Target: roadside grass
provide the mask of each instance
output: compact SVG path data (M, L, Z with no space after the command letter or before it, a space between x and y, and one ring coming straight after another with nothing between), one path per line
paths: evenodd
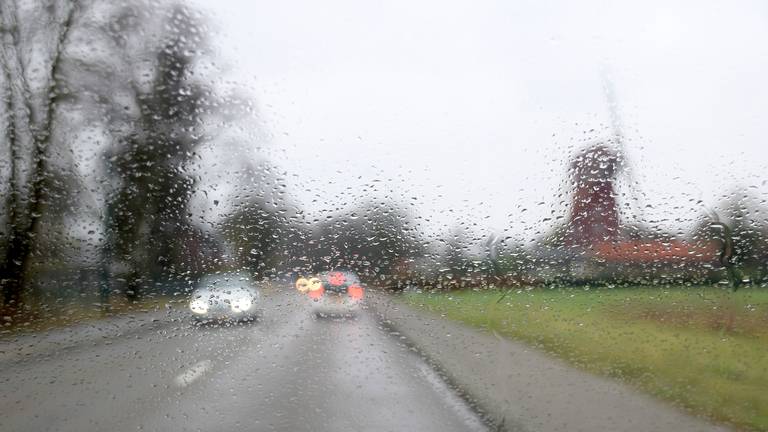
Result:
M634 288L613 288L525 289L511 291L498 303L504 291L493 290L440 293L409 293L404 296L408 304L535 346L584 370L619 379L695 413L745 429L768 430L768 289L744 288L735 293L720 287L682 287L658 288L638 287Z
M3 317L3 322L0 322L0 338L26 333L38 332L58 328L96 321L110 317L133 313L159 310L166 307L175 307L179 300L168 296L149 296L132 301L122 297L112 300L107 307L97 303L87 304L74 302L66 305L55 305L55 306L27 304L27 312L21 313L15 310L11 313L0 311L0 317Z

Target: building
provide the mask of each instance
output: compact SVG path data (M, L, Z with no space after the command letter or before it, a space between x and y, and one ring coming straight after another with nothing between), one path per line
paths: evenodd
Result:
M622 222L619 210L617 182L619 176L625 168L625 158L615 145L608 141L595 143L576 153L569 165L568 183L571 190L571 205L564 226L557 227L549 237L532 252L537 265L534 271L540 283L560 280L565 282L603 280L621 280L641 283L649 281L670 280L685 280L707 277L718 265L719 246L716 241L695 243L659 232L634 228Z

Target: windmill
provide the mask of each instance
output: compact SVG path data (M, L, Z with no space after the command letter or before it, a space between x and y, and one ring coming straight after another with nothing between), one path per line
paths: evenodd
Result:
M606 69L603 68L602 83L610 117L610 131L607 137L593 142L576 154L571 163L571 184L573 188L571 211L569 222L569 231L565 238L566 244L588 246L608 241L613 242L621 240L626 234L626 224L620 224L621 211L617 196L617 190L620 178L627 182L630 213L637 218L639 213L632 181L633 177L628 163L622 122L613 84Z

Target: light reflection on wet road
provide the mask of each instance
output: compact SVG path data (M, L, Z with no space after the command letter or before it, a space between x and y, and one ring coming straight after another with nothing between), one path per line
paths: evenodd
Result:
M97 341L44 358L36 358L17 363L6 363L0 373L0 429L5 431L28 430L253 430L322 431L363 430L386 431L418 430L461 431L486 429L479 419L416 354L378 325L370 313L363 312L356 320L315 319L301 300L290 293L266 297L264 318L258 323L234 327L194 326L187 320L173 321L115 339Z

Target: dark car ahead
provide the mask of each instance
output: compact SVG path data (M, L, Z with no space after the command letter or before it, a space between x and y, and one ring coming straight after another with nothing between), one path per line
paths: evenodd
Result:
M299 278L296 283L297 289L307 295L310 301L312 311L317 317L338 316L355 316L363 305L365 290L358 276L350 271L333 270L311 278Z

